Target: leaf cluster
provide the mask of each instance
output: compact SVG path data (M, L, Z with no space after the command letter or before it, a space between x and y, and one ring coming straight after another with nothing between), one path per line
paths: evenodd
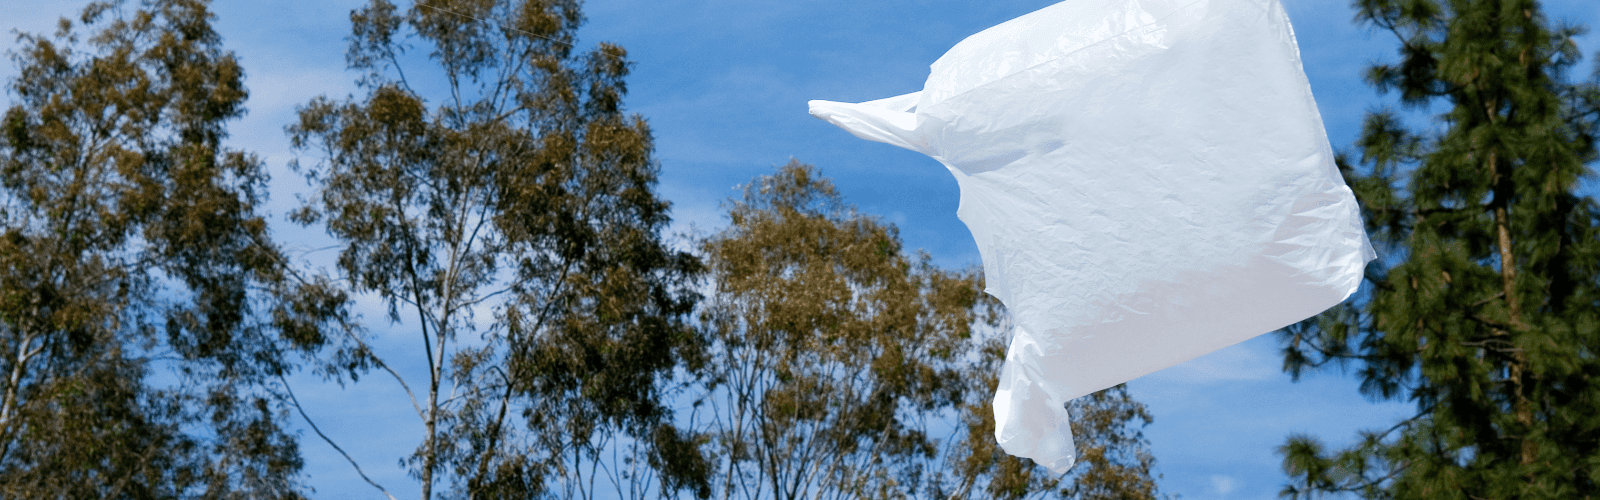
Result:
M1030 461L1008 456L996 446L990 404L1004 350L1004 308L982 293L982 279L976 270L956 272L936 268L925 253L913 258L904 251L894 228L849 206L815 167L792 160L773 174L757 178L727 205L730 227L705 241L703 248L715 288L700 318L711 336L706 391L695 404L707 406L706 447L717 467L718 498L1021 498L1047 496L1066 498L1156 498L1152 459L1139 429L1150 421L1149 413L1120 386L1071 403L1084 464L1068 478L1053 477ZM938 439L934 426L955 424L949 439Z
M1030 498L1095 499L1148 499L1167 498L1158 491L1155 459L1141 430L1154 421L1144 404L1132 398L1125 383L1069 401L1066 405L1078 454L1073 470L1060 477L1030 459L1007 455L994 439L995 423L990 399L997 386L1006 351L1006 334L1011 327L999 300L983 295L976 306L984 325L1000 333L975 336L964 375L968 385L968 397L958 406L962 435L947 459L949 480L939 485L937 496L956 499L989 498L1018 500Z
M244 114L243 73L234 55L222 49L205 2L182 0L95 3L77 19L90 35L85 43L75 22L63 18L54 37L18 34L22 48L11 56L21 71L8 89L17 97L0 124L0 303L0 496L23 498L175 498L250 495L268 498L296 498L294 476L301 466L295 437L283 431L281 396L273 381L296 366L296 358L338 346L321 333L343 316L342 297L292 279L283 254L269 239L260 213L266 176L257 157L222 146L226 122Z
M575 51L571 42L582 17L576 1L423 1L406 8L379 0L355 11L347 59L366 95L342 100L320 97L304 105L289 132L297 149L321 154L317 164L296 166L320 187L314 197L292 215L301 224L321 224L342 243L337 266L355 293L374 293L387 304L390 322L416 321L429 368L426 391L412 394L425 427L422 442L408 463L429 493L437 475L468 496L531 496L582 487L583 461L599 455L618 434L660 445L657 467L670 473L662 487L694 486L694 479L675 476L694 467L675 462L681 447L663 400L664 383L683 358L694 356L699 340L685 320L698 298L691 287L701 265L692 255L670 249L662 238L670 205L652 192L658 172L649 124L621 106L629 64L624 49L604 42L590 52ZM438 94L421 92L412 78L445 83Z
M812 166L792 161L772 175L756 178L728 208L731 227L704 242L704 251L716 290L701 317L711 338L706 401L713 405L712 447L722 473L719 497L772 495L777 498L900 497L916 490L923 463L938 453L922 421L929 412L950 406L961 398L961 375L955 363L970 332L974 276L938 270L924 254L918 262L906 258L895 230L845 204L831 183Z

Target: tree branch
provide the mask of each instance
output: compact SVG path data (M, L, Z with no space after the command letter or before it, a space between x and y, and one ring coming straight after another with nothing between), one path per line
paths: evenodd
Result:
M307 414L293 392L285 377L280 373L278 377L282 383L292 403L298 412L316 434L343 456L366 482L376 488L391 500L396 500L394 496L364 473L356 461L321 430Z

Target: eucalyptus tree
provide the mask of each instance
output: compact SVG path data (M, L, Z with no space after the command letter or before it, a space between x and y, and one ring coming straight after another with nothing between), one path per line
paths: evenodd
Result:
M701 401L707 421L701 425L719 476L714 485L718 498L890 498L914 496L937 468L938 444L929 434L928 423L961 397L960 363L978 292L975 275L937 270L927 260L905 256L895 230L845 204L831 183L812 166L792 161L772 175L759 177L744 188L743 196L729 203L730 227L702 243L715 288L701 316L712 339L706 363L707 390Z
M1410 129L1396 112L1381 111L1369 114L1360 140L1361 166L1341 165L1362 206L1369 231L1382 246L1381 258L1369 266L1364 299L1284 332L1285 368L1295 375L1323 364L1355 367L1368 398L1414 401L1417 412L1387 429L1366 432L1349 448L1330 451L1314 438L1295 436L1283 447L1285 469L1293 479L1283 495L1293 497L1348 491L1367 498L1591 498L1600 494L1600 391L1594 380L1600 360L1600 204L1581 192L1581 178L1593 178L1597 92L1593 82L1571 83L1566 73L1579 59L1576 27L1551 25L1535 0L1364 0L1356 3L1358 21L1398 39L1401 61L1373 66L1367 77L1381 92L1396 90L1405 105L1443 111L1425 132Z
M940 270L925 253L914 257L904 251L895 228L848 205L816 168L793 160L773 174L755 179L728 207L729 227L702 243L714 287L701 316L711 339L705 363L705 391L697 401L698 436L716 467L715 493L718 498L826 499L833 498L1154 498L1153 462L1139 428L1151 417L1121 386L1071 403L1083 463L1067 478L1054 477L1028 460L1006 456L995 443L991 399L1004 353L1005 313L997 301L984 295L979 272Z
M1141 429L1153 421L1145 405L1132 398L1124 384L1069 401L1068 406L1078 454L1077 463L1069 473L1059 477L1031 460L1008 455L995 443L993 413L986 401L966 404L961 422L964 433L951 458L943 497L956 499L989 498L1012 500L1054 498L1081 500L1152 500L1163 497L1156 482L1161 476L1154 471L1155 460ZM997 377L987 376L981 379L991 387L997 382Z
M1154 421L1146 406L1132 397L1124 383L1067 402L1078 461L1066 475L1057 475L1029 459L1007 455L994 439L995 423L991 400L999 380L1010 325L1000 301L985 295L976 306L980 321L963 374L968 393L958 408L958 438L951 443L938 496L955 500L980 498L1013 500L1053 498L1080 500L1153 500L1166 497L1159 492L1154 458L1142 429Z
M447 485L455 497L518 498L543 495L591 497L596 490L660 471L655 481L663 491L705 486L682 434L671 426L662 388L685 354L693 354L700 342L686 319L697 298L691 286L700 264L692 255L671 249L659 234L668 222L668 203L653 193L657 172L650 129L642 117L625 113L622 102L629 65L623 48L605 42L588 51L576 51L574 35L583 18L576 0L428 0L406 7L376 0L353 12L347 59L363 95L340 100L320 96L304 105L289 132L296 148L317 160L300 166L318 190L293 217L302 224L322 223L342 243L336 268L357 294L374 294L387 304L390 322L418 335L414 356L426 360L426 380L408 381L395 370L422 422L417 450L406 460L427 500L437 484ZM624 440L641 443L647 469L629 473L601 460ZM376 366L393 367L393 359L373 358Z
M227 122L242 115L247 94L237 58L222 47L205 2L198 0L94 1L73 21L63 18L54 36L19 34L20 48L10 56L21 71L6 87L13 99L0 124L0 437L0 498L299 498L296 476L301 466L296 437L284 431L283 395L276 381L297 366L297 355L324 356L323 347L344 345L330 339L328 324L343 318L343 296L318 279L295 280L259 212L266 176L256 156L224 147ZM343 348L324 360L351 359L355 351Z

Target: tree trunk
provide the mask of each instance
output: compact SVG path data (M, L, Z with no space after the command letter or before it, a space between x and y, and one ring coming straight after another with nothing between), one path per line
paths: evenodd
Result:
M1495 184L1493 210L1500 261L1503 292L1508 310L1511 332L1522 333L1527 329L1515 290L1516 271L1507 206L1511 197L1513 188L1509 172L1502 172L1497 162L1496 152L1491 150L1487 158L1489 170L1493 173ZM1516 335L1511 335L1512 343L1511 349L1512 361L1508 369L1514 392L1514 409L1516 421L1522 426L1524 433L1530 432L1534 424L1531 406L1526 394L1524 376L1525 354L1515 344ZM1536 459L1536 443L1525 436L1520 439L1520 455L1519 460L1522 465L1532 465Z

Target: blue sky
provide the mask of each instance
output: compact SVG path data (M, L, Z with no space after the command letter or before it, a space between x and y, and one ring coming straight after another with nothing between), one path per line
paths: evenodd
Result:
M961 267L979 262L968 231L955 216L958 194L954 180L938 163L920 154L858 139L806 114L806 100L864 101L920 90L929 64L963 37L1055 2L1048 0L589 0L580 47L607 40L627 48L634 63L626 105L651 121L662 168L660 192L674 203L675 231L713 231L722 225L718 203L735 193L733 188L793 158L820 166L850 201L898 226L908 248L927 249L942 266ZM1157 421L1146 429L1158 461L1162 490L1190 499L1271 499L1285 482L1274 450L1290 432L1312 433L1335 445L1349 442L1357 429L1384 427L1409 409L1409 404L1370 404L1357 393L1354 381L1334 373L1314 375L1296 384L1280 371L1274 338L1266 335L1131 382L1132 395L1148 404ZM291 155L282 127L293 119L294 107L321 93L339 98L353 91L353 74L344 71L343 52L349 12L363 2L352 0L298 0L281 2L219 1L214 7L225 46L241 55L251 93L248 116L232 126L232 145L260 154L273 174L271 211L280 218L308 187L285 166ZM1307 72L1335 149L1352 144L1363 112L1384 103L1359 77L1369 61L1394 59L1392 38L1355 27L1347 0L1283 0L1295 27ZM421 425L396 385L375 375L342 390L307 376L293 379L295 389L321 426L399 498L416 498L418 487L396 463L416 445ZM329 448L307 430L301 441L315 498L380 498ZM387 325L377 301L366 299L361 305L377 339L377 349L419 384L423 371L413 324ZM38 2L7 0L0 8L0 29L48 32L58 16L75 17L82 1ZM326 261L326 236L274 219L275 237L313 262ZM1600 1L1551 0L1544 3L1551 18L1600 25ZM1582 38L1586 58L1595 56L1599 35ZM0 73L8 81L16 70L6 63ZM0 51L16 46L6 35Z

